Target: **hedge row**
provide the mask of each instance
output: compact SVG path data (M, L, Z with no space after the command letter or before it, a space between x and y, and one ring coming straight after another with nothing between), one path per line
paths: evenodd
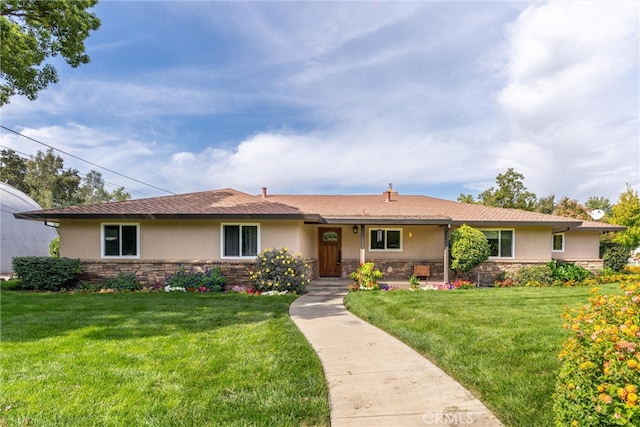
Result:
M17 276L21 281L21 289L45 291L58 291L71 288L76 287L80 278L82 273L80 259L44 257L15 257L13 260L13 269Z

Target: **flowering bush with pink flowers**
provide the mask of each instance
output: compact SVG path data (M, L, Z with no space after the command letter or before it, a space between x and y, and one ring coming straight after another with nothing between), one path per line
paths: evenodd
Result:
M597 287L593 289L589 304L583 307L566 311L563 316L566 320L564 327L572 332L564 344L559 357L563 360L558 378L554 395L554 413L556 426L591 426L640 425L640 404L639 399L640 377L640 282L628 281L621 285L623 295L601 295Z

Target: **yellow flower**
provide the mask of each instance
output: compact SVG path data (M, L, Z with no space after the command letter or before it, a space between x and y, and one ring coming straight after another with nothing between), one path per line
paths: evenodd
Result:
M637 368L638 366L638 364L636 360L635 359L631 359L627 361L627 366L632 369Z
M588 361L581 363L580 368L581 370L585 370L589 369L594 366L593 362L589 361Z

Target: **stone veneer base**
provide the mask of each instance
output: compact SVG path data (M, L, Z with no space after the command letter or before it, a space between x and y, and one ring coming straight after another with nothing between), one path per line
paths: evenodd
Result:
M181 267L188 271L204 272L208 268L219 267L228 280L227 286L250 286L249 272L253 270L256 263L252 260L244 261L240 260L236 261L186 260L134 260L81 260L83 273L82 280L92 283L99 283L108 278L117 277L119 273L134 273L143 286L164 286L167 277L177 272ZM310 267L308 272L312 278L317 278L317 260L306 260Z

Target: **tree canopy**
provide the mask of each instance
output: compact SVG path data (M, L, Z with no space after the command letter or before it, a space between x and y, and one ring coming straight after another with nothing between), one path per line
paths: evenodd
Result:
M564 197L556 206L553 212L554 216L555 215L583 220L590 220L592 219L587 208L576 200L568 197Z
M100 172L92 170L81 180L78 170L69 168L65 170L63 158L54 154L51 148L45 154L41 150L31 159L25 159L19 156L12 150L0 150L0 180L22 191L36 201L41 207L46 208L126 200L130 198L130 194L124 191L124 187L120 187L111 192L105 190L105 183Z
M627 227L626 231L618 233L613 240L624 245L630 249L640 246L640 199L637 192L628 184L625 192L621 193L619 197L618 203L611 207L611 216L609 220L611 223L621 225Z
M537 198L536 194L528 191L524 184L524 175L515 171L512 167L503 174L498 174L496 178L497 188L491 187L478 195L477 200L470 194L460 194L457 199L461 202L482 204L488 206L519 209L574 218L584 220L591 220L590 212L599 208L605 212L605 220L611 216L612 207L608 198L591 196L584 205L575 200L565 196L557 203L554 195Z
M0 106L7 104L12 96L18 94L26 96L29 100L35 100L41 90L46 89L50 83L57 83L59 79L56 68L50 63L43 64L48 57L62 56L67 63L74 68L89 62L90 58L86 53L84 43L90 32L98 29L101 23L97 16L87 10L96 4L98 0L0 0L0 76Z
M504 174L498 174L496 178L497 188L492 187L484 191L478 195L478 199L476 202L471 194L460 194L456 200L469 203L479 203L488 206L507 208L514 208L532 211L539 207L548 210L546 205L549 201L553 204L554 195L548 198L542 199L543 205L539 206L536 195L526 189L523 182L524 176L510 167Z

